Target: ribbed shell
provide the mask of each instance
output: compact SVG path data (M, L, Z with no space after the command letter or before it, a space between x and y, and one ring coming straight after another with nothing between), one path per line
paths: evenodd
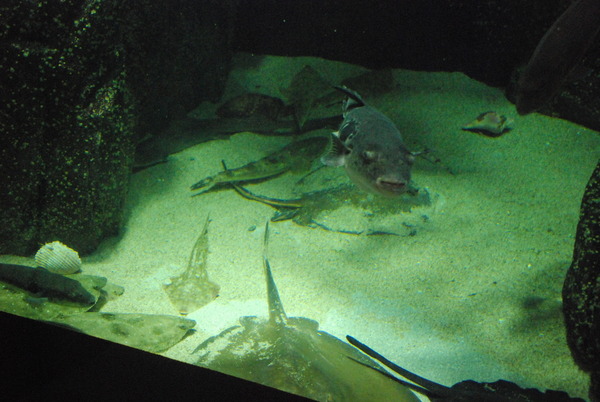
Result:
M45 268L49 271L59 274L71 274L79 271L81 266L81 260L78 254L78 252L58 241L44 244L38 251L35 256L35 261L37 266Z

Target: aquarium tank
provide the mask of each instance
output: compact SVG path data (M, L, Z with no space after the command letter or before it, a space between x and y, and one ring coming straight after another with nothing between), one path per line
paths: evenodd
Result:
M132 401L150 395L188 400L192 389L208 399L225 398L226 392L273 392L273 400L296 397L322 401L457 400L600 401L600 106L600 0L384 0L380 1L104 0L27 1L5 0L0 5L0 300L3 339L18 339L5 352L3 375L13 384L3 392L11 400L34 400L55 385L62 397L81 398L77 375L58 375L78 363L90 366L98 385L95 392L129 392ZM41 368L64 343L74 348L61 370ZM88 342L118 346L109 357L94 361ZM131 375L146 378L147 389L114 383ZM128 364L136 369L117 375L109 373Z

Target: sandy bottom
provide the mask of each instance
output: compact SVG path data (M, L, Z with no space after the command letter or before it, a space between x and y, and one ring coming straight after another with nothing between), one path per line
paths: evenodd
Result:
M299 226L290 221L272 223L269 255L275 278L287 315L309 317L319 322L322 329L342 339L349 333L405 368L448 386L466 379L491 382L501 378L527 386L565 390L573 396L586 397L587 377L573 364L566 344L561 309L561 286L571 258L581 195L600 154L598 133L561 120L535 114L519 118L500 90L486 86L458 73L424 73L396 70L397 90L367 101L394 120L412 150L432 149L450 171L419 159L414 167L414 182L439 197L413 236L356 236ZM257 159L289 142L289 138L240 133L228 139L201 144L172 156L169 163L149 168L133 176L127 208L127 217L122 237L105 242L98 252L84 260L84 272L104 276L125 287L125 294L105 307L105 311L177 314L160 285L186 266L192 247L210 213L208 270L210 279L221 286L220 295L214 302L188 316L197 321L197 332L164 354L189 363L194 359L190 353L203 340L236 323L240 315L267 315L265 282L262 271L262 244L265 222L275 213L271 207L242 198L229 188L192 198L189 185L220 170L221 158L234 168ZM233 71L228 91L245 89L281 96L279 91L304 64L310 64L332 82L364 71L358 67L318 59L267 57ZM514 118L514 130L495 140L460 130L462 126L489 109ZM282 198L293 194L298 175L289 174L251 187L254 192ZM352 207L344 205L330 217L339 227L361 225ZM387 231L402 223L396 215L385 215L378 221ZM326 168L323 174L348 181L342 169Z

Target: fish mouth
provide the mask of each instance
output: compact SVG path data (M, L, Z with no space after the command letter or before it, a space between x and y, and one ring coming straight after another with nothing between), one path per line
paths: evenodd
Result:
M407 183L404 181L395 180L378 178L376 181L376 185L378 189L383 193L393 195L398 195L406 192L407 188Z

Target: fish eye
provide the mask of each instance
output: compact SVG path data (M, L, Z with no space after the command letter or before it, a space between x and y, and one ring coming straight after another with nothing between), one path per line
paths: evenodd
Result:
M376 160L377 160L377 153L374 151L370 151L366 150L368 151L363 151L361 155L362 159L366 162L372 162Z

